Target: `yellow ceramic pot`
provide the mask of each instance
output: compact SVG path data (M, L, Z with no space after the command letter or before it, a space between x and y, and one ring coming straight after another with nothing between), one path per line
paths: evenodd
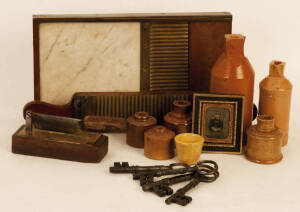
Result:
M189 133L183 133L178 135L176 135L174 141L175 139L176 150L179 162L185 163L190 165L198 162L202 149L204 142L204 138L201 136L197 134Z

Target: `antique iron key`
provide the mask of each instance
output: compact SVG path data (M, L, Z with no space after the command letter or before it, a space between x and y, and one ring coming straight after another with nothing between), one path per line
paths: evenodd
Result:
M133 175L133 179L136 180L140 180L140 185L142 186L148 183L153 183L153 181L154 177L158 177L168 175L183 174L195 171L198 168L195 166L190 166L186 164L182 163L174 163L167 166L162 165L150 166L129 166L129 162L115 162L113 167L110 167L110 172L113 173L132 173Z
M191 173L198 169L198 167L196 166L190 166L186 164L182 163L174 163L169 165L169 169L165 169L157 170L149 172L144 172L134 173L133 175L133 179L138 180L140 180L140 185L142 186L148 184L154 183L154 177L159 177L169 175L175 175L182 174ZM171 194L170 192L170 188L169 190L168 187L163 186L159 186L162 188L164 187L164 188L167 192ZM157 190L158 194L161 190Z
M132 174L144 172L142 173L149 173L161 170L166 170L170 169L170 166L159 165L151 166L130 166L128 162L124 162L120 163L121 162L116 162L115 161L114 166L110 167L110 169L109 169L111 173L132 173Z
M177 204L184 206L191 202L193 198L184 194L188 192L188 191L195 187L201 182L212 182L216 180L218 178L219 174L218 170L213 168L210 166L206 165L202 165L202 167L194 173L193 178L190 182L183 187L179 189L173 194L168 198L165 201L166 204L176 203Z
M129 166L128 162L116 162L113 167L110 167L110 173L129 173L133 174L133 180L139 180L142 187L143 191L148 191L152 192L161 197L171 195L171 196L164 201L168 204L175 203L183 206L186 205L192 201L192 197L185 195L189 190L197 186L201 182L212 182L216 180L219 176L218 167L217 163L213 161L209 160L203 160L205 161L200 161L196 164L192 166L186 164L180 163L174 163L167 166L162 165L156 166ZM173 189L169 186L179 183L188 181L190 182L180 189L178 189L173 195ZM167 176L168 175L175 175L173 176L156 181L153 181L155 177Z

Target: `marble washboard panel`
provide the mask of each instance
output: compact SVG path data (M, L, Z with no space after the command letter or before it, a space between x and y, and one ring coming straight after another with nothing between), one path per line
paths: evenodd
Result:
M103 23L41 23L39 31L40 43L40 100L57 104L66 104L71 98L74 93L80 91L140 91L140 23L113 23L109 22Z

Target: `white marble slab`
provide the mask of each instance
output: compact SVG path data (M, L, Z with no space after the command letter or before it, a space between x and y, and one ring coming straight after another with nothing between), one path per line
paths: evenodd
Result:
M58 104L64 104L69 102L74 92L87 91L85 92L102 91L140 91L140 23L112 23L40 23L40 90L41 100L49 103Z

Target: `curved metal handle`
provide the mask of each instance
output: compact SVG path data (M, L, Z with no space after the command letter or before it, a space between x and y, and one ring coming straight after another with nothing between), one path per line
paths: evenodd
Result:
M209 166L210 167L214 170L218 170L218 165L215 161L209 160L202 160L204 161L199 161L196 165L198 168L205 167Z
M186 168L190 168L192 167L184 163L173 163L169 165L170 169L174 170L179 169ZM178 167L179 168L174 168L174 167Z

